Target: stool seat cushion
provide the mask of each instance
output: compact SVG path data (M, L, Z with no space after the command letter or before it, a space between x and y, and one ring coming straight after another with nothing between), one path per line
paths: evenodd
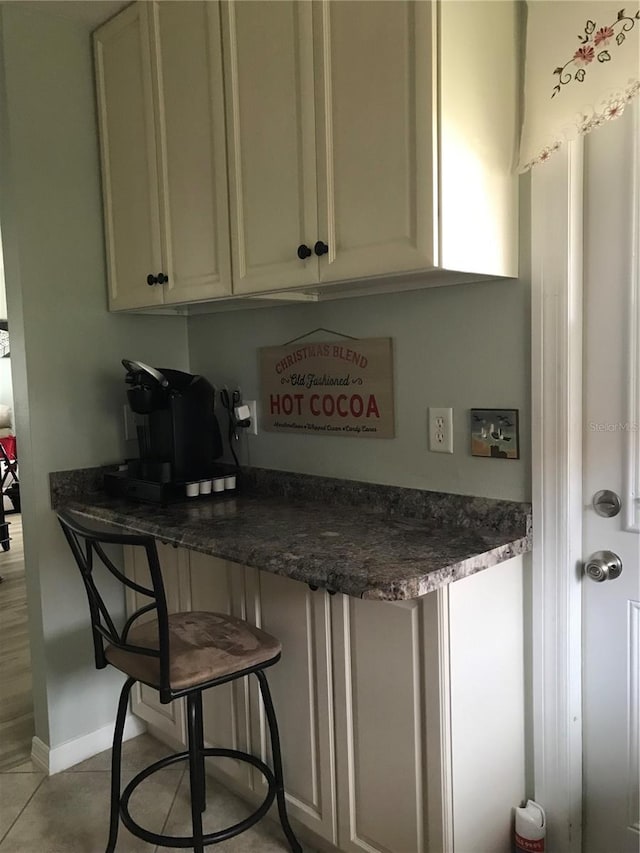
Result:
M182 690L262 664L278 657L281 651L281 644L276 638L241 619L221 613L196 611L170 614L168 618L170 671L169 682L172 690ZM111 645L105 649L105 656L111 664L129 676L155 687L160 685L160 672L159 659ZM151 649L159 649L157 620L153 619L132 627L128 634L126 644Z

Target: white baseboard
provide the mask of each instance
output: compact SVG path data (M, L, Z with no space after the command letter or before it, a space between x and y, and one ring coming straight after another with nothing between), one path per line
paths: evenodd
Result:
M69 768L111 747L113 738L114 725L111 724L79 737L66 742L52 749L40 739L34 736L32 740L32 747L31 758L34 763L50 776ZM147 727L144 721L132 715L128 715L125 722L123 740L128 740L145 732Z

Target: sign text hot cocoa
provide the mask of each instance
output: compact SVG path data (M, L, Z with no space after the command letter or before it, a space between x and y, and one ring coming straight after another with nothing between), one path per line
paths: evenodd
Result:
M390 338L360 339L351 343L322 342L263 348L260 352L262 427L267 430L363 437L392 438L394 433L392 343Z

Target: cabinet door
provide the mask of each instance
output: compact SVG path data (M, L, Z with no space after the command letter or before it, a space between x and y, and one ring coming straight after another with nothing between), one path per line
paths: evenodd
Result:
M279 639L282 644L282 659L267 674L277 714L283 754L285 786L291 815L331 842L336 843L336 811L332 696L332 674L329 596L322 591L312 592L307 585L273 574L247 569L248 618ZM252 728L254 743L265 760L270 761L269 733L257 689L252 696Z
M149 273L161 271L161 258L157 165L152 98L148 12L147 4L134 4L95 32L94 39L100 136L109 298L110 310L128 309L163 304L163 293L160 287L149 287L146 280Z
M211 556L192 551L190 555L191 602L192 610L218 612L245 618L244 571L242 566ZM206 690L203 694L205 740L208 746L230 748L251 752L248 716L249 690L248 678L244 678ZM247 764L221 758L206 760L212 772L233 788L242 792L252 790L251 768Z
M448 588L449 624L451 757L453 832L453 850L468 853L507 853L511 851L511 805L526 800L525 755L525 653L523 645L523 557L515 557L498 565L451 584ZM484 791L489 767L491 782ZM608 850L620 849L615 845Z
M433 165L436 134L432 63L436 51L431 23L432 3L407 0L346 0L314 3L314 21L316 72L316 107L318 150L319 238L328 244L328 253L320 259L320 279L324 282L432 268L436 260L434 222L438 206Z
M333 626L335 669L335 709L337 772L339 799L339 848L343 851L374 853L427 853L428 798L425 782L426 747L424 699L425 683L423 646L424 638L423 612L418 601L395 603L368 601L336 594L333 604Z
M160 206L164 251L162 270L170 279L162 288L165 303L189 302L229 294L231 289L226 152L219 6L217 2L174 2L149 3L154 50L152 55L156 98L156 126L159 143Z
M312 25L311 3L246 0L222 4L230 191L230 203L234 293L250 293L313 284L318 281L318 258L313 254L306 260L298 259L297 250L301 243L313 248L317 238L316 167L314 117Z
M330 842L337 843L332 690L332 674L329 596L323 591L312 592L306 584L273 574L247 569L248 619L279 639L282 645L282 660L266 671L278 721L283 759L284 780L289 814ZM251 722L254 752L270 765L271 759L268 729L261 700L258 694L257 683L252 683ZM263 783L262 776L256 772L255 785L261 789Z
M137 682L132 689L132 712L152 725L170 741L176 744L186 744L184 700L179 699L167 704L161 704L157 690ZM165 588L168 609L170 613L190 610L189 591L189 557L187 551L158 543L158 551ZM151 583L146 554L142 548L125 547L125 566L127 575L143 586L150 587ZM127 610L129 614L148 603L150 599L132 590L127 590ZM141 615L138 624L153 618L153 613Z

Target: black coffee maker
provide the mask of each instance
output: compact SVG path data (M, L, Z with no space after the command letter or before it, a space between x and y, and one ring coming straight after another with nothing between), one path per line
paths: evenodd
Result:
M123 359L122 363L126 371L127 395L130 408L138 416L136 428L139 448L139 459L128 460L126 471L106 476L105 487L112 493L163 503L184 494L184 483L214 477L218 472L215 462L223 453L222 439L217 419L214 413L215 390L204 377L170 369L151 367L141 362Z

